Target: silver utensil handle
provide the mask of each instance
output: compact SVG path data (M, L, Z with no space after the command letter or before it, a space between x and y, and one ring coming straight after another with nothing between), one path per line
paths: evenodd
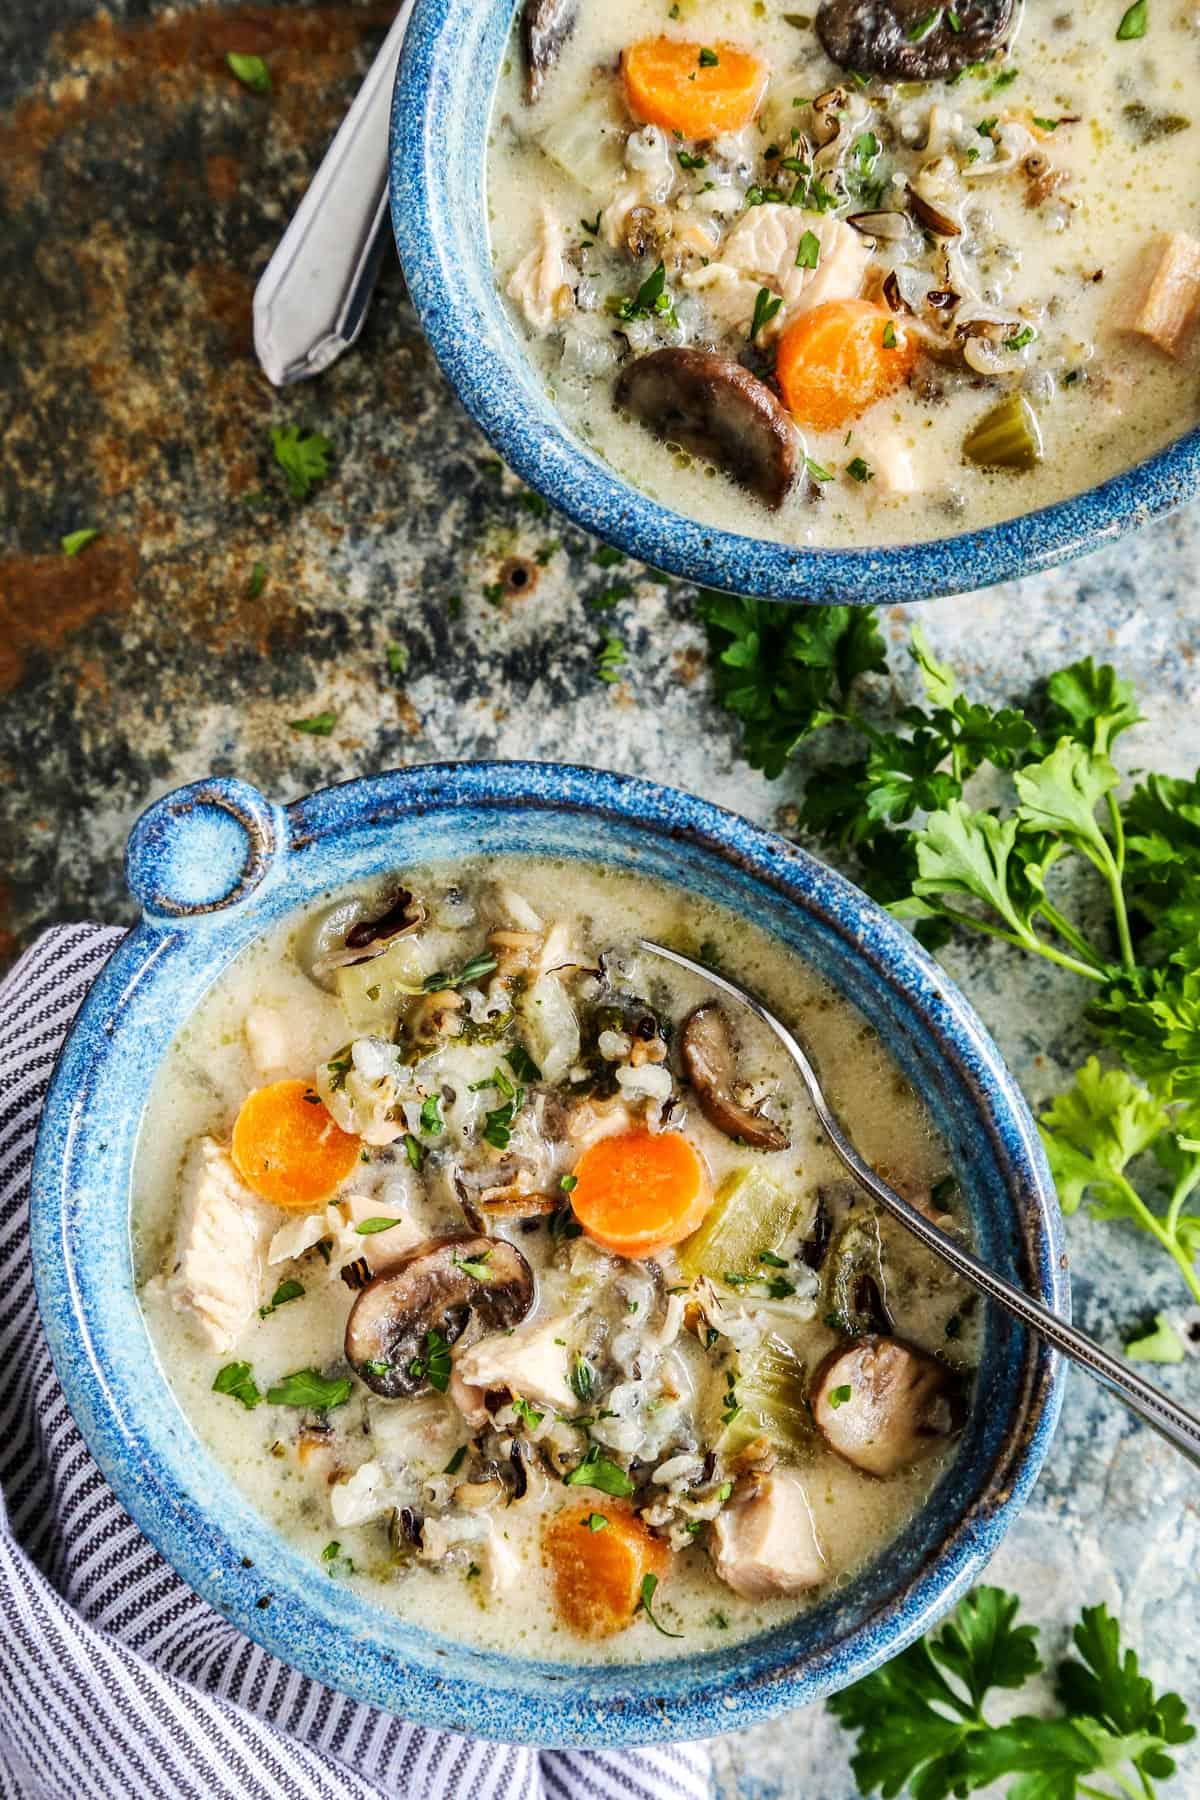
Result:
M381 48L302 201L256 287L253 308L255 350L267 377L278 387L324 371L356 338L361 328L386 242L388 211L388 128L395 73L413 1L404 0Z
M774 1032L795 1062L818 1118L838 1158L860 1186L903 1223L912 1234L970 1285L994 1301L1099 1381L1196 1466L1200 1468L1200 1418L1034 1298L987 1266L956 1240L935 1225L893 1189L860 1156L828 1104L815 1070L801 1045L778 1019L749 992L720 974L650 940L640 940L643 948L696 972L749 1007Z

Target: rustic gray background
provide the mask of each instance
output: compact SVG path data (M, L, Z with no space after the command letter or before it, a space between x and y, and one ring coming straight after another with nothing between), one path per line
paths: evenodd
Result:
M166 14L129 0L96 17L85 0L6 0L0 15L0 252L4 266L0 433L0 956L7 957L51 919L127 917L119 849L134 815L160 792L212 770L239 773L278 798L381 767L447 757L526 756L597 762L681 784L765 823L788 824L806 763L772 786L739 761L735 729L708 699L703 643L686 589L595 564L593 542L522 494L446 390L391 267L359 349L316 385L277 396L259 376L249 348L253 283L390 17L389 6L184 6ZM1183 773L1200 762L1200 511L1193 509L1052 575L885 615L897 682L912 685L903 651L911 612L983 697L1019 703L1051 669L1081 653L1110 659L1137 681L1149 722L1123 741L1126 764ZM994 1577L1021 1590L1055 1651L1082 1602L1106 1599L1157 1676L1200 1698L1200 1640L1193 1583L1200 1538L1195 1474L1079 1380L1039 1493L994 1565ZM1076 985L995 945L971 944L945 956L1038 1105L1087 1053ZM846 1740L820 1708L717 1743L719 1800L854 1800ZM1069 1229L1079 1318L1112 1345L1158 1306L1182 1307L1182 1286L1128 1228L1073 1220ZM270 425L293 422L333 438L336 472L305 505L291 503L270 460ZM276 83L269 99L247 93L225 71L228 49L264 54ZM626 678L612 687L595 679L594 660L609 629L627 645ZM71 562L58 552L61 534L96 525L104 536ZM329 710L338 716L330 737L298 735L287 722ZM1164 1373L1174 1391L1200 1401L1197 1363ZM1193 1757L1171 1792L1198 1792L1200 1759ZM610 610L588 605L617 582L630 589ZM401 645L404 674L389 669L387 645Z

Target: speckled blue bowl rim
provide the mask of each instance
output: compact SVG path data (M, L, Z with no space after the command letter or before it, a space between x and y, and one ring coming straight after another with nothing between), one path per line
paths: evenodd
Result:
M1194 497L1200 489L1200 427L1140 463L1098 486L1021 517L939 540L871 548L821 549L792 547L706 526L637 491L571 433L544 394L492 280L483 185L484 143L494 85L514 9L512 0L417 0L403 48L393 100L390 161L392 222L409 292L439 364L469 412L516 474L581 526L651 566L705 586L773 600L876 605L961 592L1042 570L1094 549Z
M970 1006L908 933L844 879L789 843L693 796L625 776L561 764L485 763L407 768L323 790L279 809L241 782L218 777L157 803L134 830L126 864L146 914L104 967L62 1048L41 1122L33 1171L31 1234L36 1292L55 1365L77 1423L106 1478L139 1527L195 1590L259 1644L326 1684L415 1721L517 1743L609 1745L702 1736L747 1725L856 1681L916 1637L971 1586L1031 1492L1051 1441L1062 1401L1063 1365L1003 1316L987 1315L979 1390L958 1454L929 1501L883 1556L813 1610L748 1642L666 1663L574 1666L476 1651L367 1605L277 1538L194 1437L158 1368L135 1295L128 1221L128 1176L146 1089L173 1033L230 959L280 918L343 882L397 867L398 851L456 843L459 856L507 849L607 859L668 878L755 916L840 981L927 1096L967 1195L983 1254L1065 1314L1070 1300L1057 1204L1034 1126L1014 1081ZM195 895L208 892L208 861L226 856L229 817L259 832L263 850L230 878L241 898L225 911L182 918L147 895L183 875ZM182 861L169 841L194 804L215 798L229 816Z

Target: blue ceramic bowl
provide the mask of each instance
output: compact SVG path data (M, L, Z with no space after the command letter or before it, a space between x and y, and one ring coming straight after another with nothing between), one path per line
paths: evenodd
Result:
M935 541L863 549L799 549L709 527L671 510L630 485L572 433L548 399L507 313L493 278L484 192L485 141L493 91L514 15L514 0L417 0L405 40L393 103L391 150L391 203L394 232L412 300L442 369L467 408L509 465L534 488L579 524L648 564L705 586L766 598L815 603L885 604L968 590L1043 569L1090 550L1200 493L1200 428L1134 468L1087 492L1011 521Z
M32 1254L41 1311L62 1386L96 1461L136 1522L197 1592L262 1645L325 1683L412 1719L509 1741L603 1745L717 1733L819 1697L860 1677L912 1640L973 1583L1028 1495L1045 1456L1059 1411L1062 1377L1053 1358L1001 1315L988 1318L977 1397L954 1461L923 1510L874 1565L790 1624L733 1647L665 1662L580 1667L497 1656L371 1608L277 1538L197 1440L157 1365L135 1293L128 1216L131 1171L144 1101L171 1039L230 960L283 915L345 882L376 876L419 860L496 853L604 859L738 909L797 951L862 1009L926 1101L953 1157L984 1257L1064 1313L1069 1302L1057 1207L1034 1127L1013 1081L971 1009L909 935L848 883L794 847L699 799L618 775L557 765L475 763L403 770L325 790L281 809L238 781L213 778L158 801L137 824L127 849L127 879L144 915L98 978L60 1055L40 1129L33 1179Z

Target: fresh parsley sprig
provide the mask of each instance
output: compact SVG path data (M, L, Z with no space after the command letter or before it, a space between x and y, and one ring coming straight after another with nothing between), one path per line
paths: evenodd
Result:
M1126 1219L1163 1246L1200 1303L1200 868L1200 780L1149 774L1122 800L1112 747L1141 717L1131 683L1087 658L1052 674L1034 714L971 700L916 627L911 640L925 703L904 706L890 729L866 712L859 677L887 670L882 639L870 614L843 607L810 608L798 613L728 596L701 594L699 609L709 635L716 699L741 720L746 759L774 778L800 742L826 727L837 732L840 755L806 791L799 822L818 838L853 853L862 884L934 950L962 931L1005 941L1078 977L1090 991L1085 1015L1100 1047L1123 1065L1105 1072L1091 1059L1040 1122L1066 1211L1086 1203L1093 1217ZM1108 920L1100 929L1072 916L1063 897L1062 873L1085 866L1108 900ZM969 784L980 773L1012 796L1006 805L976 806ZM1149 1183L1126 1171L1140 1157L1159 1166Z
M1019 1690L1042 1669L1034 1625L1017 1623L1018 1597L995 1587L980 1586L963 1601L947 1623L829 1702L831 1712L858 1737L852 1764L862 1795L897 1796L906 1790L919 1800L951 1800L1010 1777L1008 1800L1107 1800L1114 1795L1155 1800L1154 1781L1168 1779L1176 1770L1171 1750L1195 1737L1183 1700L1173 1692L1156 1695L1131 1649L1121 1653L1119 1626L1103 1605L1084 1609L1072 1637L1078 1655L1062 1662L1057 1673L1057 1694L1064 1713L1055 1719L1022 1714L1002 1725L991 1724L984 1705L999 1690Z

